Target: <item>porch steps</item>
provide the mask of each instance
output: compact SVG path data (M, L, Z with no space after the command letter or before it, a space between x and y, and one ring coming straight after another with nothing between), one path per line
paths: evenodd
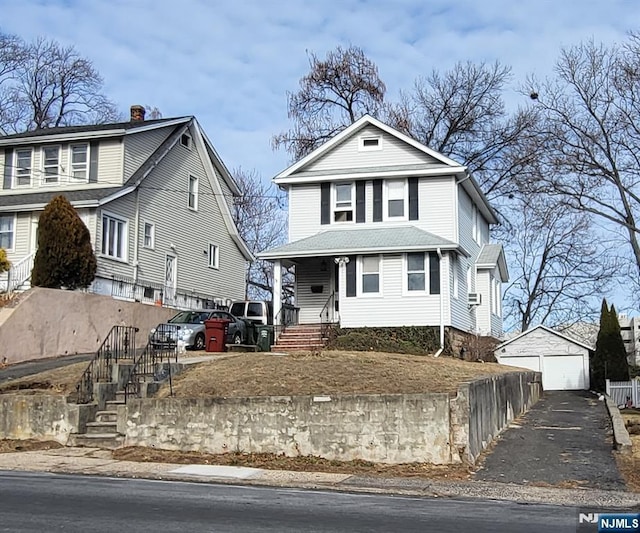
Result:
M271 346L273 351L281 351L285 352L321 350L325 345L325 339L322 338L321 331L321 324L315 325L298 325L288 327L278 338L275 345Z

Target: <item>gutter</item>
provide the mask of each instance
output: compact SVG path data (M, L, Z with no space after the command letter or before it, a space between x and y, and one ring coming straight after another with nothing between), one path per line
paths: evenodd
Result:
M435 358L439 357L444 350L444 338L445 340L444 331L444 324L443 320L444 314L444 303L442 285L442 274L440 277L440 326L440 347L434 355ZM443 255L440 247L436 249L439 259L439 261L442 262Z

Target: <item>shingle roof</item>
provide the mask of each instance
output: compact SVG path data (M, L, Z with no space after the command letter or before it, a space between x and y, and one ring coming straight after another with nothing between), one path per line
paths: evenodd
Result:
M484 244L476 261L476 264L487 265L496 265L499 259L500 255L502 251L502 246L499 244Z
M67 126L63 127L49 128L14 134L4 136L0 136L0 140L6 140L15 139L40 137L50 135L58 135L80 133L121 129L127 130L182 119L185 119L189 117L173 117L159 119L139 121L132 121L113 123L86 125Z
M306 257L320 255L392 252L399 252L415 250L434 250L439 247L446 249L456 249L464 253L456 243L411 226L399 227L329 230L267 251L259 254L259 258L283 258Z
M11 195L4 195L0 196L0 211L6 211L15 210L16 207L35 206L43 206L56 196L63 194L72 204L79 203L98 201L120 190L123 187L109 187L107 188L91 188L79 190L59 190L46 192L32 193L23 193Z

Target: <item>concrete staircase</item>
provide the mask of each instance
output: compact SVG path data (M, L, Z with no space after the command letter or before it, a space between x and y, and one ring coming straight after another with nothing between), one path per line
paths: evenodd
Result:
M105 410L96 411L95 420L86 424L86 433L75 435L73 445L77 446L92 447L106 449L115 449L121 447L124 442L124 435L120 434L117 429L117 405L124 405L124 399L120 400L115 400L107 401Z
M322 337L320 324L307 324L301 325L289 326L278 338L275 345L272 346L272 351L286 352L303 351L312 351L324 349L326 339Z

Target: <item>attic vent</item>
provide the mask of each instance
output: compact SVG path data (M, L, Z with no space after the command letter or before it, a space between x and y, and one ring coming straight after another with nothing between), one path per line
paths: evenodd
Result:
M184 133L181 137L181 145L189 149L191 149L191 147L192 139L190 135L186 133Z
M360 143L359 150L380 150L382 147L382 140L380 136L364 136L360 138Z

